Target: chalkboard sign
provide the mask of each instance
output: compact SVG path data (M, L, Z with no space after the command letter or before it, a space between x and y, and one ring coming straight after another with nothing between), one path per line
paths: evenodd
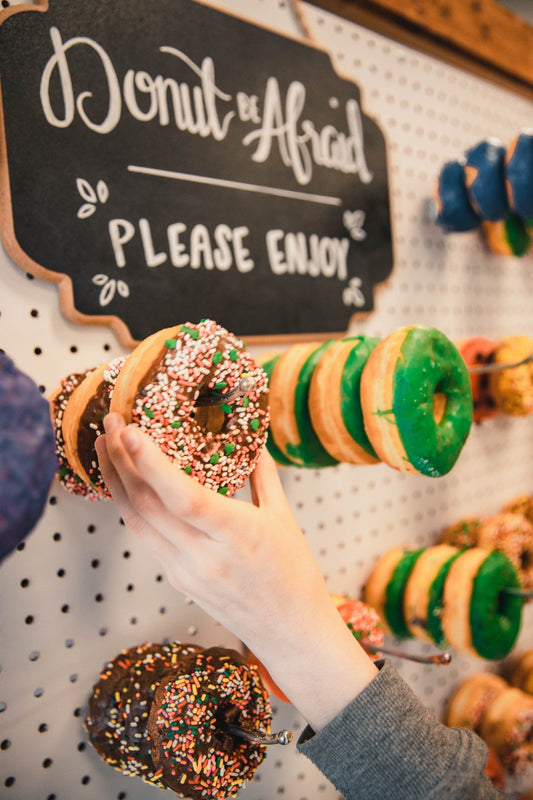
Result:
M1 217L3 241L10 255L26 270L59 284L63 312L76 321L111 324L126 344L176 322L210 317L243 337L286 337L345 331L353 314L373 309L375 286L390 276L392 257L385 142L377 124L363 113L358 87L335 72L328 55L312 45L276 33L192 0L52 0L47 5L6 10L0 19L0 69L3 116Z

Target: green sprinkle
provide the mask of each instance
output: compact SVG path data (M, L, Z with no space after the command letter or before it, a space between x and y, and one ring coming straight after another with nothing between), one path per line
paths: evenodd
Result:
M235 449L235 444L231 443L225 444L224 451L226 455L230 455Z
M214 453L211 457L210 459L210 463L212 464L216 464L219 460L220 456L218 453Z
M68 474L68 469L64 466L60 468L59 472L59 476L62 477L63 477Z
M223 495L227 494L228 490L228 487L221 487L217 490L218 492L218 493Z
M232 349L229 354L230 359L232 362L236 362L238 359L238 353L236 349Z
M249 404L250 401L248 396L245 395L243 398L242 402L242 406L243 408L247 408Z
M191 474L192 470L192 466L191 465L187 465L183 470L185 474Z
M165 345L170 349L174 349L176 348L177 340L175 339L169 339L165 340Z
M183 422L182 420L177 420L170 423L170 427L175 429L179 429L182 426Z
M255 418L250 421L250 427L255 431L257 431L259 427L259 419Z
M144 405L143 410L144 412L148 418L152 419L155 415L156 414L147 407L145 406Z
M221 404L220 407L224 412L225 413L230 413L232 410L232 406L229 404Z
M226 381L222 381L215 384L214 389L218 390L227 387L227 385L228 385Z
M189 328L188 326L184 325L180 328L181 332L189 335L196 341L199 337L199 332L197 329Z
M216 365L222 362L223 358L223 353L222 353L218 351L213 355L212 362L215 366Z

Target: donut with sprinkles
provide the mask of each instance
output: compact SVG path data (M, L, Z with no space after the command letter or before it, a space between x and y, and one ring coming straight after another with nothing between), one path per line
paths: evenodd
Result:
M197 646L175 642L164 644L147 642L136 647L123 650L105 665L89 699L88 712L85 724L92 745L103 760L123 774L140 777L148 783L166 788L151 758L152 744L147 732L148 718L155 692L163 676L183 670L199 650Z
M122 414L127 423L133 423L149 434L164 453L186 473L213 490L228 496L243 485L255 466L267 437L269 421L267 376L247 351L242 341L212 320L204 320L197 324L188 323L164 329L144 339L128 358L117 379L111 399L110 410Z
M72 469L84 482L95 489L107 500L111 497L101 474L95 447L96 439L104 432L103 419L109 411L110 402L117 377L126 361L126 357L118 357L90 372L77 386L68 400L63 416L62 427L65 455Z
M59 464L56 476L63 487L73 494L82 496L90 500L98 499L102 496L95 488L85 482L72 468L67 458L65 450L65 443L62 429L63 417L70 397L79 384L94 370L90 369L85 371L72 373L61 379L59 386L50 397L50 412L55 438L55 449Z
M163 783L181 796L193 800L221 800L235 796L245 783L251 779L265 756L265 746L253 743L229 731L229 726L261 734L270 732L271 712L267 693L260 680L258 670L235 651L222 648L211 648L198 653L188 672L162 681L156 692L147 727L152 741L152 757L155 765L161 769Z

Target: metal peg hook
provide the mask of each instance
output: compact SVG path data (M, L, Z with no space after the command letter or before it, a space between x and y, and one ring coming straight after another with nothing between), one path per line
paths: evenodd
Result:
M374 654L382 653L418 663L440 665L448 665L452 659L451 654L447 652L426 656L420 656L408 654L402 652L394 649L384 647L380 645L376 646L362 641L361 645L366 652Z
M508 364L490 363L469 368L469 373L474 374L489 373L489 372L515 368L526 364L533 361L533 353L518 362Z
M231 734L244 739L254 744L265 745L270 745L275 744L286 745L293 741L293 733L288 730L283 730L276 733L269 734L258 731L251 731L243 729L237 726L228 725L226 729Z
M245 375L240 381L236 387L223 394L199 396L196 401L195 405L198 407L203 406L207 406L220 405L230 403L240 396L252 392L255 386L255 379L250 375Z

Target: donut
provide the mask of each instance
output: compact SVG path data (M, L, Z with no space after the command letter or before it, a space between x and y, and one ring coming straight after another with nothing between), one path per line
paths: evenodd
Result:
M427 632L430 639L440 648L444 648L448 645L444 632L442 622L442 618L444 607L444 587L450 570L453 564L460 555L462 551L458 549L454 548L455 552L441 565L429 589L428 596L427 623Z
M270 426L266 445L267 449L278 465L283 466L290 466L294 463L290 459L285 456L281 450L276 444L273 437ZM280 352L272 355L268 355L260 359L260 363L267 377L268 382L270 386L273 371L280 357Z
M276 445L284 456L295 466L307 468L320 468L337 465L339 461L332 457L323 446L313 427L309 407L310 383L314 370L325 352L334 342L328 341L320 345L315 342L291 345L278 359L272 371L270 383L271 434Z
M159 681L169 672L182 670L199 648L193 645L177 643L159 644L148 642L135 647L123 650L105 665L90 697L85 725L91 743L98 754L105 762L124 774L143 778L147 782L166 789L157 772L151 757L151 741L147 732L148 715Z
M502 513L516 513L525 516L529 521L533 523L533 496L525 493L515 496L502 507Z
M451 565L444 584L442 622L445 640L456 650L489 660L503 659L511 650L520 631L523 598L504 591L508 588L520 588L520 581L515 567L503 553L475 547L460 552Z
M463 164L458 161L451 161L444 164L439 175L436 190L436 206L435 221L446 233L455 232L465 232L473 230L479 227L481 220L472 205L467 189Z
M520 366L507 369L498 369L490 374L490 390L500 410L506 414L514 416L525 416L533 413L533 361ZM513 335L505 338L498 343L494 353L493 364L514 364L530 356L533 352L533 340L525 335Z
M269 419L267 376L249 354L242 341L212 320L204 320L197 324L189 323L164 329L146 338L133 350L120 372L111 398L110 411L118 413L150 435L170 460L200 483L221 494L229 496L244 485L254 468L267 437Z
M507 676L509 683L513 686L520 689L530 695L533 695L533 649L530 649L514 659L508 667Z
M489 248L493 252L499 255L520 257L525 255L531 247L531 236L527 226L519 216L511 212L506 218L495 222L485 221L482 224L482 231Z
M475 373L469 371L473 403L473 422L478 424L499 414L499 409L490 391L490 381L488 372ZM459 351L468 369L478 366L483 366L491 363L496 346L496 342L485 337L477 336L468 339L458 344Z
M478 546L490 550L497 550L504 553L514 565L518 573L522 587L527 590L533 588L533 524L524 516L511 513L503 513L484 520L480 527L478 537Z
M341 617L357 640L367 649L374 648L368 654L372 661L382 658L378 649L384 645L384 631L380 617L374 608L360 600L351 598L341 595L332 594L331 596Z
M67 458L65 450L65 443L62 428L64 412L72 394L79 384L94 370L90 369L83 372L70 373L62 379L59 386L52 394L49 401L51 418L54 429L56 454L59 462L59 467L56 475L59 481L66 490L76 495L82 496L89 500L101 499L102 495L96 488L82 479L72 468Z
M496 752L506 768L511 759L513 752L527 744L532 748L533 732L533 698L516 687L506 687L493 698L486 708L480 723L480 733L485 742Z
M435 641L429 632L429 615L434 612L434 607L430 608L431 588L442 566L450 560L458 552L455 547L445 544L440 544L425 549L416 560L405 586L403 601L403 606L405 622L411 636L428 641Z
M525 129L511 142L507 150L505 160L505 182L509 203L511 207L524 221L533 220L533 129Z
M504 169L506 149L499 139L490 138L477 144L465 151L464 162L465 180L470 201L477 214L484 220L496 221L505 218L509 213L509 207L504 178Z
M312 424L322 444L331 456L340 462L366 465L379 463L379 459L365 432L360 395L360 385L362 372L369 356L378 343L379 339L359 336L344 339L333 343L322 355L312 375L309 394L309 407Z
M18 369L6 353L0 351L0 561L11 552L31 532L42 515L50 487L58 467L52 424L50 419L48 403L31 377Z
M422 555L423 549L409 549L402 546L398 546L388 551L379 558L371 572L363 588L363 601L375 609L380 619L385 633L390 633L397 638L410 638L412 634L407 625L404 612L404 593L409 576L414 567L417 560Z
M381 459L400 471L437 477L448 473L455 463L467 438L472 422L472 398L469 375L465 364L457 349L445 335L436 329L417 325L399 328L381 341L371 353L363 370L361 382L361 397L365 428L372 445Z
M148 719L148 730L152 743L152 757L165 785L182 797L197 799L209 797L213 800L222 800L235 795L245 783L251 779L265 756L265 747L248 741L229 732L227 726L231 725L253 732L267 733L270 729L271 712L267 694L254 667L246 663L237 652L220 648L210 648L199 653L192 659L187 672L162 680L156 691Z
M463 727L479 733L482 718L490 702L500 693L508 688L506 681L498 675L488 672L480 672L472 675L467 678L456 688L445 709L444 720L445 724L450 727Z
M472 547L476 546L479 529L482 522L482 517L468 517L448 526L441 535L441 542L460 549Z
M125 357L119 357L93 370L82 380L69 397L64 410L61 429L66 459L75 473L87 484L95 489L106 499L111 498L100 471L95 446L96 439L104 433L103 420L109 411L111 398L117 377L125 361Z

